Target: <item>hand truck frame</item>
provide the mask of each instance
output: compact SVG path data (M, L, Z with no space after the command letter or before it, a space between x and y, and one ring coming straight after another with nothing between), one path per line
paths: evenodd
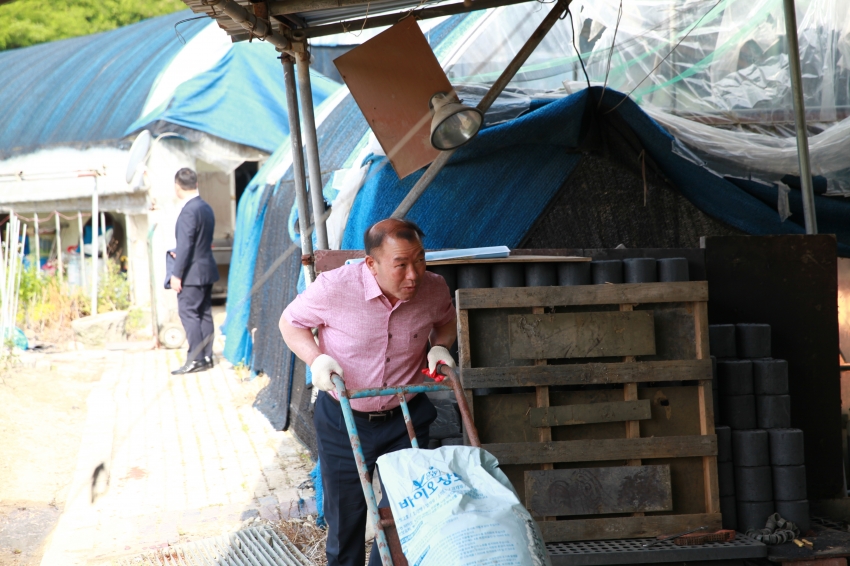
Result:
M471 445L477 447L481 446L459 378L454 368L441 363L437 369L437 373L446 377L450 385L439 383L351 390L346 390L343 380L338 375L332 375L332 380L338 394L368 509L368 516L374 527L378 549L383 566L397 566L407 566L407 562L402 552L390 509L383 509L379 512L378 505L366 463L350 402L351 399L380 396L397 395L412 447L419 448L405 395L412 393L423 393L441 391L453 391L457 400L464 429Z

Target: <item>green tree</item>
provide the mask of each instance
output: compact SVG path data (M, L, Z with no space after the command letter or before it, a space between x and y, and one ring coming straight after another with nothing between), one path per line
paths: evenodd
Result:
M12 49L67 38L92 34L128 25L149 18L185 9L186 5L180 0L52 0L48 3L41 0L18 0L0 5L0 50Z

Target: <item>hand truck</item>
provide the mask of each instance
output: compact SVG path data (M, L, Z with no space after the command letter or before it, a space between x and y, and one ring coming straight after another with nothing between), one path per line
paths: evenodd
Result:
M408 566L402 551L391 512L389 508L379 510L369 473L366 464L349 399L394 395L398 397L405 423L413 448L419 448L405 395L411 393L422 393L448 390L453 391L456 396L464 429L471 445L477 447L481 446L460 381L454 369L444 364L440 364L437 369L437 373L446 377L450 385L439 383L352 390L346 390L343 380L338 375L332 375L332 380L336 388L353 451L367 505L368 515L374 526L377 546L383 566L400 566Z

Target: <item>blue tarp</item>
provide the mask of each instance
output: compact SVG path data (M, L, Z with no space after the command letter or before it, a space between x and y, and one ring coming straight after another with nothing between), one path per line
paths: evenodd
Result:
M133 123L127 130L127 134L133 133L156 121L164 121L272 153L282 144L289 134L289 127L282 68L279 55L271 44L260 42L243 42L235 44L213 68L181 84L175 91L170 101ZM311 72L314 105L318 105L341 85L318 73Z
M80 145L122 139L129 125L138 118L157 78L182 47L174 31L175 23L192 16L192 11L186 10L106 32L28 47L0 52L0 116L4 117L0 135L0 158L31 151L38 148L60 145ZM180 32L187 41L210 23L206 21L190 21L180 25Z
M578 163L581 157L576 151L580 144L588 97L593 97L594 109L603 90L595 87L547 104L512 121L483 130L473 142L457 151L446 167L412 208L407 217L419 224L426 233L425 248L492 246L497 245L517 246ZM798 191L791 191L792 216L782 223L776 210L776 193L747 191L674 152L674 138L630 100L626 100L614 111L636 135L642 145L679 192L705 214L752 235L804 234L801 202ZM391 167L381 167L385 158L375 158L370 168L374 172L359 193L351 210L342 245L343 249L362 249L362 234L369 225L390 215L419 178L421 171L400 181ZM840 256L850 256L850 203L816 196L820 233L837 233ZM621 101L624 95L608 89L597 112L602 115Z
M251 362L252 347L251 336L247 328L250 312L253 281L258 249L262 234L268 198L264 198L266 192L258 185L256 176L245 190L238 204L234 240L229 271L225 323L221 331L226 337L223 357L235 364Z

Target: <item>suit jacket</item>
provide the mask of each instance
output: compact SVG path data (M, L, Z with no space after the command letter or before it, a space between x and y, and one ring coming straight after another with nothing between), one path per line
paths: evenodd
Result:
M215 223L214 213L211 207L198 196L189 200L184 206L177 219L175 230L177 244L172 274L181 279L182 285L199 286L211 284L219 280L219 273L212 252L212 242Z

